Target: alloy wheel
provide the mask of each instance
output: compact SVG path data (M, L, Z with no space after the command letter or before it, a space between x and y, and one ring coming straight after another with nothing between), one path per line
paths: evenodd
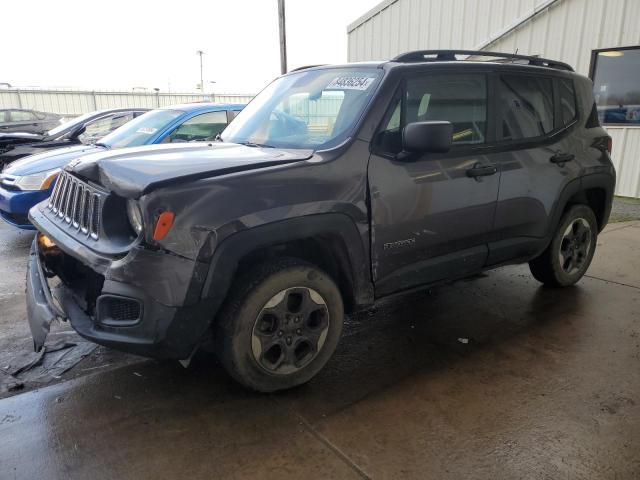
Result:
M253 328L251 341L254 358L263 369L276 374L288 374L298 371L310 363L320 352L325 342L329 328L329 312L325 301L321 295L313 289L305 287L292 287L277 293L263 307L257 317Z
M565 273L570 275L580 271L587 261L591 245L591 228L588 222L583 218L577 218L571 222L565 231L562 238L558 255L561 268Z

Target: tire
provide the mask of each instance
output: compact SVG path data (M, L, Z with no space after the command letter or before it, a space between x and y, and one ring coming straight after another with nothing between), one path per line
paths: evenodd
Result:
M293 258L281 258L264 263L240 278L234 285L217 321L214 336L218 356L224 367L231 376L246 387L261 392L270 392L292 388L307 382L319 372L330 358L335 350L342 332L344 310L342 298L338 287L330 276L311 264Z
M548 286L561 287L573 285L581 279L589 267L595 251L597 239L598 227L595 215L587 205L574 205L567 211L563 215L548 247L540 256L529 262L531 273L537 280Z

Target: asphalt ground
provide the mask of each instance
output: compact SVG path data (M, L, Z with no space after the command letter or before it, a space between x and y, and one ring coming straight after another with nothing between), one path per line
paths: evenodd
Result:
M640 475L640 222L611 223L599 239L596 257L587 275L575 288L545 289L532 279L526 266L507 267L470 279L385 301L348 319L338 351L323 371L308 386L268 396L248 392L229 379L211 354L200 353L186 370L176 362L145 360L99 348L49 384L26 385L0 401L0 478L39 479L85 478L98 479L324 478L555 479L562 478L633 479ZM24 304L24 271L30 236L0 227L0 358L4 363L30 347Z

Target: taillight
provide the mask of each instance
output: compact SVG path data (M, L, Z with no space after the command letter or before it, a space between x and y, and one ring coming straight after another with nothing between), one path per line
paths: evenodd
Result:
M611 154L612 150L612 139L611 137L607 137L607 147L606 147L609 154Z

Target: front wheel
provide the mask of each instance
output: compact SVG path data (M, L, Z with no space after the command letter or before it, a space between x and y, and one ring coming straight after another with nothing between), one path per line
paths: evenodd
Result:
M247 274L237 283L218 320L215 333L218 355L225 368L237 381L254 390L268 392L295 387L308 381L319 372L333 354L341 334L343 322L343 302L338 288L331 277L313 265L294 259L285 258L267 262Z
M529 263L530 269L535 278L546 285L553 286L567 286L572 285L579 281L587 270L592 260L596 247L598 227L594 212L587 205L574 205L563 216L549 246L541 255Z

